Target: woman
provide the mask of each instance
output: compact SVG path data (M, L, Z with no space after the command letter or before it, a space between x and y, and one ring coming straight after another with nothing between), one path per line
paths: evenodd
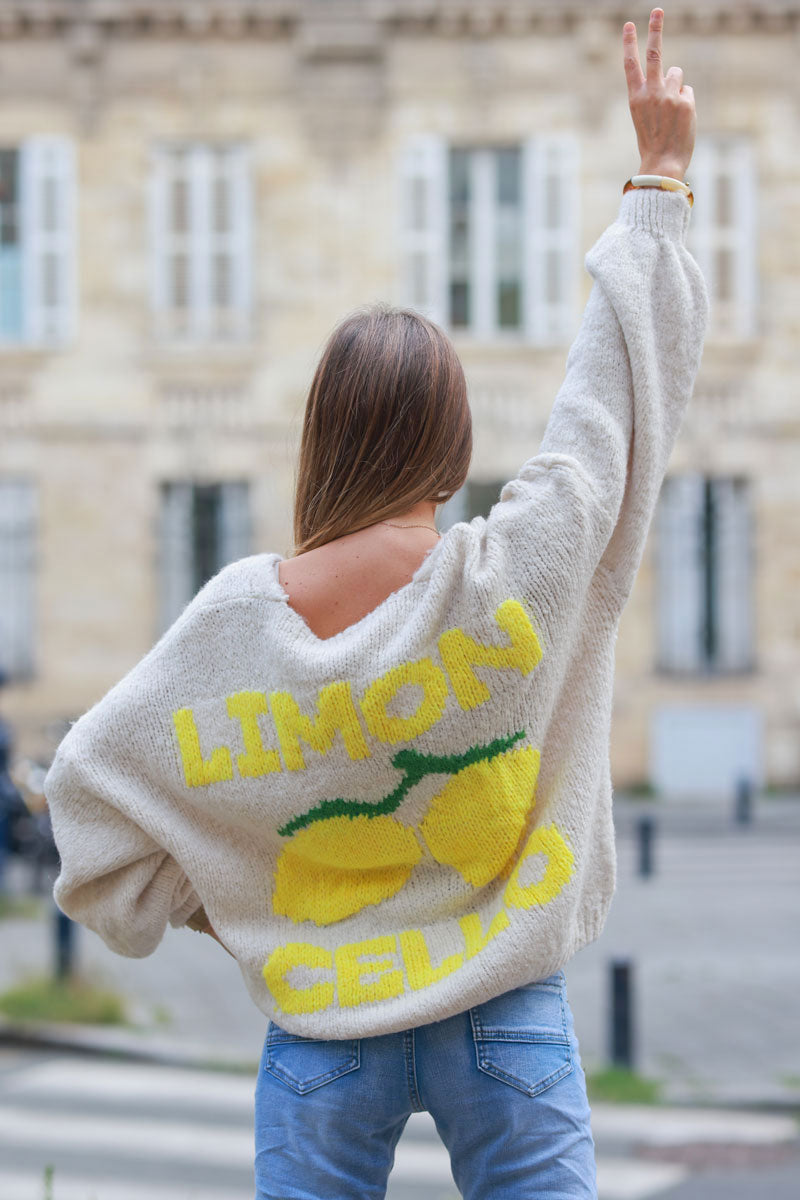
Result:
M661 71L662 9L652 10L643 75L632 22L623 28L624 64L644 176L625 193L617 217L585 258L595 282L540 449L505 487L489 516L436 533L436 508L465 482L472 449L464 372L440 328L409 311L377 305L348 316L332 334L312 383L303 430L295 519L296 555L258 554L229 565L205 585L146 657L69 731L44 782L62 862L53 895L66 914L97 931L118 954L151 954L169 923L207 930L235 957L252 998L269 1019L255 1093L257 1197L365 1200L384 1196L396 1143L411 1111L429 1110L449 1151L455 1180L466 1200L544 1196L565 1200L596 1197L595 1163L585 1082L562 967L601 932L616 882L608 755L614 641L675 437L699 366L709 305L701 273L684 245L692 198L682 181L695 144L694 98L679 68Z

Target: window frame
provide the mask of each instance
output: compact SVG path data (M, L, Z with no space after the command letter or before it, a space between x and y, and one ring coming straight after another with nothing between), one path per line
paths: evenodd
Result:
M566 132L492 143L467 143L429 132L409 137L399 156L398 191L399 301L442 325L457 344L487 343L498 346L561 348L573 340L579 321L579 143L576 135ZM489 160L500 151L511 148L520 151L521 233L521 318L519 328L503 328L498 324L496 310L496 272L492 273L498 229L487 210ZM470 262L471 279L489 280L490 286L477 289L479 319L468 326L452 325L450 301L451 258L450 155L456 149L475 156L468 167L484 199L476 211L484 235L473 238L474 247ZM556 276L561 293L559 301L547 302L547 257L556 254ZM547 223L548 197L554 184L559 194L558 223Z
M56 350L72 343L77 335L77 210L76 149L73 140L65 136L42 134L3 144L3 149L15 153L17 161L16 229L18 254L19 334L7 337L0 331L0 354L23 350Z
M753 675L758 669L755 603L755 517L752 480L740 474L708 474L688 472L665 478L656 516L655 574L655 672L670 678L711 679ZM693 651L682 663L676 648L676 632L694 639ZM670 617L674 618L675 589L682 582L679 599L689 620L688 631L683 620L669 626ZM687 508L681 518L679 488L696 488L692 511ZM745 641L734 655L731 648L731 625L741 638L743 628ZM733 548L724 552L725 523L735 530ZM724 515L721 502L727 492L733 499ZM666 497L672 488L677 498L671 512ZM669 521L676 540L669 544L666 540ZM727 590L719 581L728 578ZM676 568L677 579L669 573ZM698 557L692 567L691 556Z
M240 140L162 140L151 146L149 205L151 271L150 305L154 336L160 343L192 347L206 343L218 347L248 345L253 338L252 260L253 255L252 174L250 145ZM213 261L223 245L227 249L231 303L226 307L215 306ZM214 229L214 192L220 178L228 181L231 218L228 231ZM173 222L174 184L183 177L186 190L187 229L178 231ZM175 304L174 260L178 254L186 256L187 305Z
M159 606L159 636L170 627L200 588L226 565L252 553L252 480L247 478L227 479L198 479L174 478L160 481L158 488L157 537L156 555L157 559ZM211 575L206 571L198 573L198 540L201 531L196 520L204 508L208 520L208 501L213 498L213 556L215 563L210 563Z

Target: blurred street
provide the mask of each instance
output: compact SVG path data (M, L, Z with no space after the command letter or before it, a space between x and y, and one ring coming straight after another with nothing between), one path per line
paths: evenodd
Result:
M592 1103L600 1200L746 1200L767 1187L772 1200L794 1200L800 1192L800 1046L795 1032L800 963L790 952L800 916L798 873L800 806L788 798L758 799L752 826L735 824L732 807L657 804L620 798L614 803L618 834L618 886L607 925L599 941L579 952L565 969L586 1074L608 1065L609 962L629 955L633 965L635 1067L640 1074L664 1081L661 1107ZM144 1183L153 1200L252 1200L252 1121L254 1080L267 1021L249 1001L234 963L212 939L170 928L157 952L139 961L114 955L90 931L76 929L76 964L80 972L125 994L136 1028L48 1026L50 1045L6 1037L0 1045L0 1196L5 1200L41 1200L44 1167L54 1163L54 1200L138 1200ZM413 1115L400 1141L387 1197L394 1200L458 1200L446 1152L427 1113ZM7 918L0 922L0 991L28 974L53 968L53 920L45 904L46 918ZM647 812L656 820L650 877L639 876L638 820ZM22 892L28 878L17 860L8 880ZM113 1057L138 1051L153 1061L137 1062ZM104 1047L105 1055L79 1053Z
M0 1048L0 1195L5 1200L41 1200L45 1168L52 1164L54 1200L139 1200L145 1191L150 1200L252 1200L253 1076L79 1057L46 1050ZM654 1112L646 1107L598 1105L592 1107L600 1200L640 1200L657 1196L677 1200L716 1195L751 1200L744 1179L728 1181L726 1191L690 1190L702 1176L703 1185L728 1178L719 1165L750 1164L775 1200L791 1200L800 1184L800 1145L796 1120L789 1116L668 1109ZM398 1146L387 1200L458 1200L446 1152L427 1113L413 1113Z
M640 1074L664 1080L663 1099L682 1102L793 1104L800 1110L800 1043L797 1014L800 974L797 939L800 922L800 803L789 797L761 797L755 801L752 825L738 825L733 818L734 804L635 802L615 799L618 858L617 889L602 936L577 954L564 969L587 1073L608 1061L608 963L616 957L632 959L634 980L634 1062ZM640 878L636 827L644 814L652 814L655 824L652 876Z
M797 997L800 992L800 960L794 952L800 919L800 805L787 798L759 798L752 826L735 825L731 811L720 805L660 804L615 800L618 848L617 890L603 934L566 964L567 990L587 1074L608 1064L609 962L625 955L632 959L634 1067L641 1075L663 1080L663 1101L800 1104L800 1042L797 1037ZM147 959L129 959L113 954L93 932L76 927L76 968L125 995L137 1032L101 1031L106 1043L150 1045L215 1062L258 1064L267 1020L250 1000L233 959L210 937L168 927L161 946ZM7 919L0 923L0 992L28 973L51 971L54 958L52 916L43 920ZM639 877L636 823L645 811L654 815L653 875ZM9 878L22 888L28 878L17 861Z

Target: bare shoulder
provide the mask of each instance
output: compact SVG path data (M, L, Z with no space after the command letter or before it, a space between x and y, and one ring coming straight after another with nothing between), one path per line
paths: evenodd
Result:
M430 541L393 538L391 529L371 527L279 563L279 581L292 607L304 620L317 637L328 638L364 617L391 594L409 582L430 548Z

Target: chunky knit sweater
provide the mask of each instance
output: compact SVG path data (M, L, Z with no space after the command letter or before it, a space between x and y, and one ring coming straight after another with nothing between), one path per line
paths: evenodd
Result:
M95 932L117 953L138 958L156 950L169 923L180 927L200 905L238 964L254 1004L290 1033L338 1039L381 1034L439 1020L556 971L603 929L616 881L609 747L615 635L634 578L670 453L699 367L709 307L701 270L684 245L691 210L685 196L648 189L623 195L618 215L584 258L593 285L540 449L503 488L489 515L449 527L408 582L361 619L333 637L319 640L289 603L277 577L280 554L259 553L227 565L205 584L143 659L73 724L58 748L44 785L62 865L53 892L60 909Z

